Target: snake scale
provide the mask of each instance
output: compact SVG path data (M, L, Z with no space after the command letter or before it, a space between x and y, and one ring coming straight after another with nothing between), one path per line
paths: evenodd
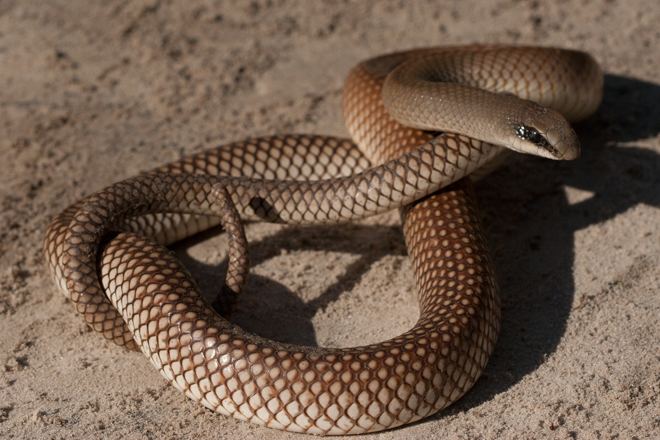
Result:
M580 146L566 119L577 121L593 113L601 101L603 77L598 64L587 53L553 48L493 46L450 46L406 51L377 57L358 64L348 75L343 94L343 112L352 140L312 135L283 135L246 140L199 153L112 185L77 202L56 217L47 230L44 248L51 275L89 326L117 344L142 351L166 379L192 399L221 414L278 429L317 434L352 434L388 429L430 416L460 398L479 378L495 345L500 325L499 303L494 277L468 175L499 157L504 147L553 159L574 159ZM202 299L187 270L162 246L221 223L229 235L228 270L218 308L229 313L249 269L241 220L250 219L300 224L345 222L394 209L400 207L406 244L414 269L420 314L415 326L405 333L381 343L352 348L306 347L280 343L249 334L215 312Z

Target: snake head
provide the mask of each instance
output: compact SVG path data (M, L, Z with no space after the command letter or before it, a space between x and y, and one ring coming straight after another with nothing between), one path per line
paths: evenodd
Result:
M508 118L508 147L520 152L557 160L569 160L576 159L580 153L580 145L577 135L568 122L560 113L532 102L528 101L517 115Z

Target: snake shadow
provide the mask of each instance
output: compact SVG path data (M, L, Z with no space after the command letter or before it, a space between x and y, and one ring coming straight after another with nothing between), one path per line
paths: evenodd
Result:
M568 163L551 163L537 158L519 157L478 183L477 192L500 286L503 315L501 335L494 353L482 377L471 391L447 411L434 416L431 420L475 407L514 385L544 362L555 350L565 332L575 293L573 270L575 258L575 234L583 229L610 219L641 203L660 207L660 155L651 150L634 145L636 141L656 136L660 133L660 85L631 78L606 74L604 101L597 114L575 128L584 146L581 159ZM348 253L358 256L335 282L313 301L305 302L285 286L267 277L251 275L234 321L249 331L283 342L310 345L318 345L311 319L319 310L350 291L372 264L387 255L405 255L406 251L399 227L348 225L344 228L322 226L299 228L285 228L263 240L251 243L249 249L252 266L281 254L282 250L318 250ZM179 256L198 281L203 291L210 292L221 283L227 262L212 267L189 256L187 248L213 234L207 233L184 242L177 247ZM581 191L577 200L568 200L564 185Z
M314 299L305 302L294 292L277 280L251 272L230 317L231 321L248 331L280 342L313 346L319 346L312 320L317 313L336 300L343 294L348 293L375 262L388 255L406 255L406 248L399 226L371 226L356 224L345 224L340 228L330 225L295 227L284 227L279 231L261 240L249 241L248 249L251 268L287 252L310 251L334 252L358 256L344 270L330 286ZM209 238L219 232L211 230L185 240L174 248L180 260L198 282L202 294L209 303L213 301L227 269L226 259L217 265L209 265L191 257L186 251L192 246Z
M476 406L511 387L543 363L556 349L565 331L576 291L573 275L575 256L575 236L578 231L611 219L640 204L660 207L660 155L654 151L634 145L638 141L660 135L660 85L618 75L606 75L603 103L596 114L575 128L583 144L581 159L572 162L548 164L541 159L519 157L478 184L477 191L499 280L502 300L502 328L498 344L481 379L469 393L446 413L457 413ZM579 189L579 196L569 200L562 186Z

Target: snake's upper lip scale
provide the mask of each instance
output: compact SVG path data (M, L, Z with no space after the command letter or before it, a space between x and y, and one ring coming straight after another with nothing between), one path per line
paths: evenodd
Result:
M581 155L581 147L578 145L577 147L567 151L567 152L562 153L559 157L560 160L573 160L578 159Z
M563 145L567 147L560 150L556 148L554 150L558 153L556 156L558 160L574 160L580 157L581 151L581 145L578 136L571 126L569 129L563 132L564 136L558 136L553 134L548 136L549 139L557 139L554 143L554 145Z

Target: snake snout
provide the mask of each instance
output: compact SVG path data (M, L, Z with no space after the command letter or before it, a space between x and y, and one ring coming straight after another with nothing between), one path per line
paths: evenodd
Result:
M569 126L567 131L563 131L558 135L559 140L556 141L557 148L561 154L561 155L555 159L563 160L572 160L576 159L580 156L581 150L580 142L578 137L574 130Z

